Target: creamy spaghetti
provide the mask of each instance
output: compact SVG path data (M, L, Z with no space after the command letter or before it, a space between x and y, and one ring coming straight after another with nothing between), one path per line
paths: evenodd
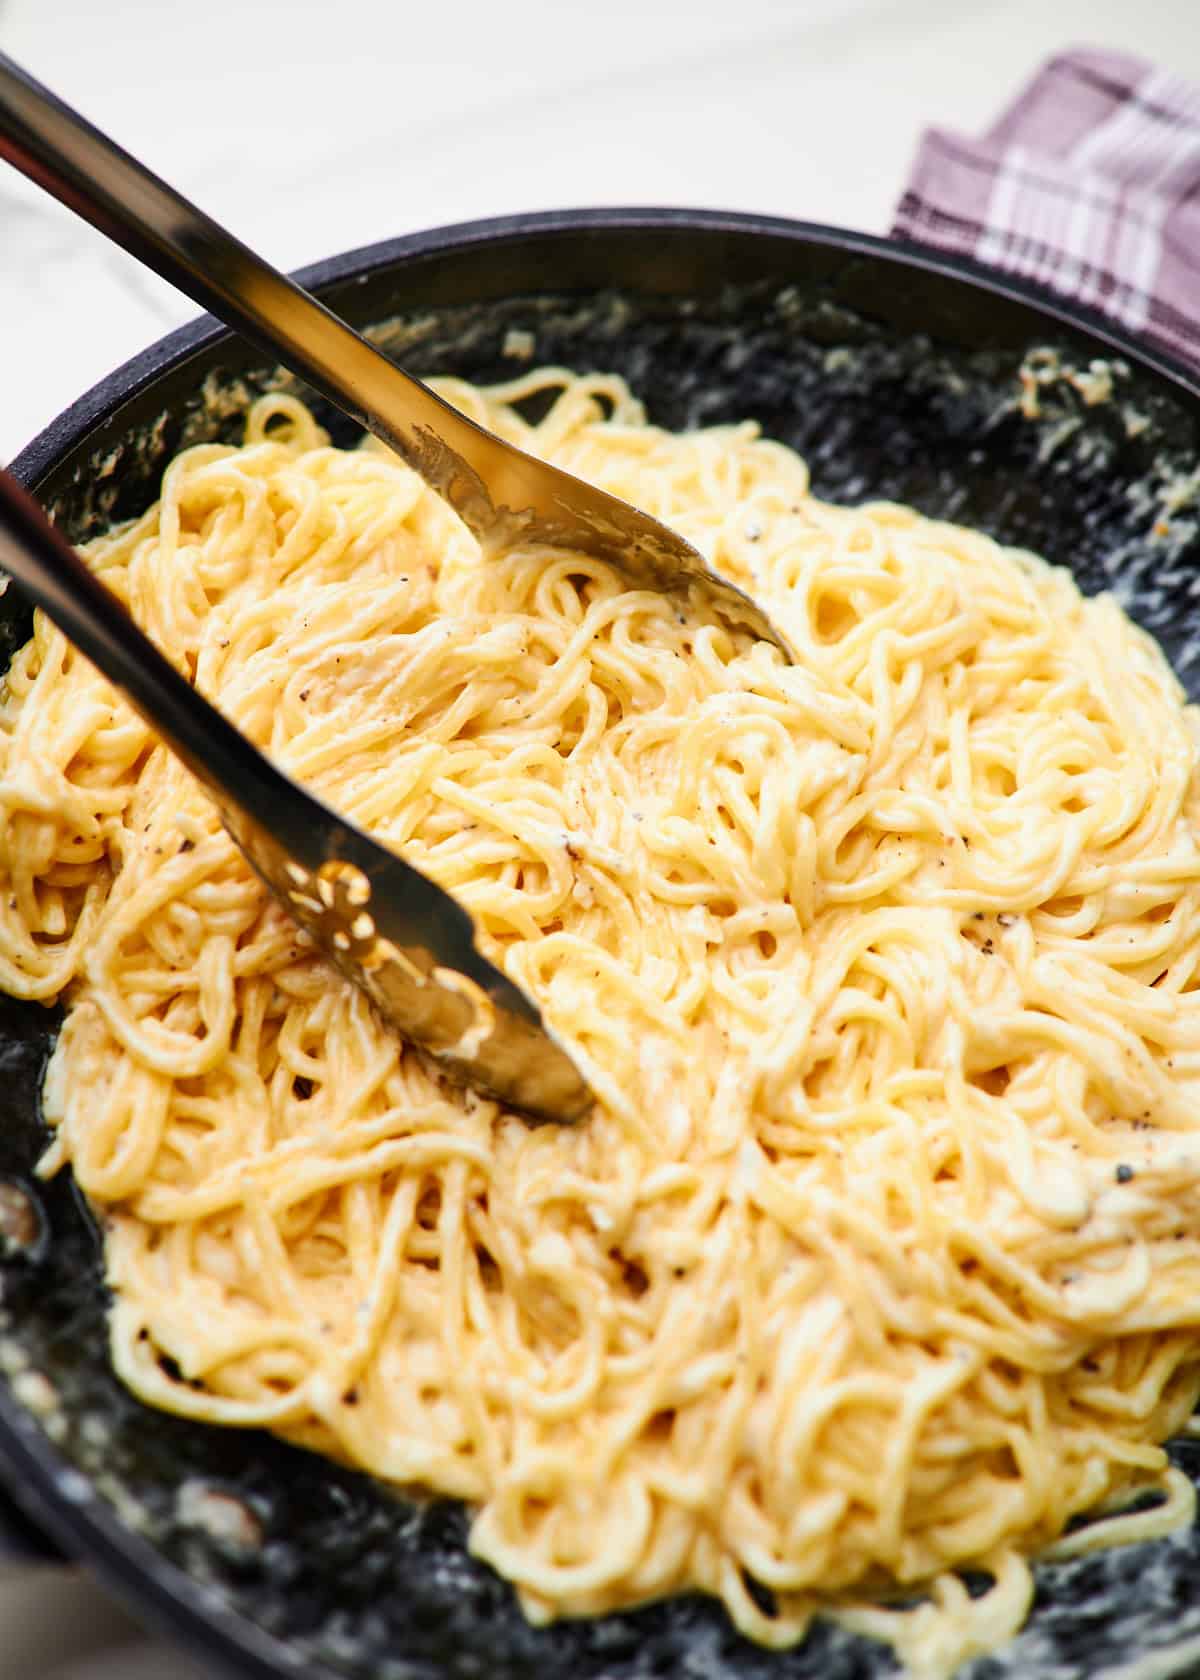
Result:
M116 1369L145 1401L199 1420L265 1428L388 1478L470 1501L473 1549L514 1584L531 1619L592 1615L690 1588L717 1595L750 1638L784 1647L822 1610L894 1643L912 1673L941 1674L1017 1629L1029 1604L1031 1553L1165 1531L1192 1508L1159 1443L1187 1421L1200 1387L1200 731L1160 653L1108 597L1084 601L1066 571L892 504L843 509L813 499L801 460L745 423L675 437L651 427L620 380L544 370L490 393L447 381L450 398L504 434L663 517L761 599L800 652L796 664L574 555L516 550L491 560L412 473L379 448L333 449L296 400L268 395L251 410L243 447L194 447L172 462L150 512L88 546L89 561L180 669L288 771L452 891L474 915L486 951L537 998L600 1098L587 1121L537 1127L445 1082L325 965L255 880L190 777L44 618L11 666L0 721L0 984L17 996L69 1004L46 1086L51 1171L68 1162L105 1223ZM1118 1513L1147 1487L1165 1495L1155 1509ZM967 1566L994 1583L971 1597L955 1572ZM537 424L514 405L553 397ZM1107 1517L1060 1539L1077 1513Z

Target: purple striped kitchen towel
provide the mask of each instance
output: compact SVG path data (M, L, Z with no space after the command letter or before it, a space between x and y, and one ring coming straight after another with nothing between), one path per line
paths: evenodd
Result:
M936 128L925 131L893 229L894 234L966 256L1036 282L1094 308L1181 356L1200 364L1200 86L1129 55L1083 47L1065 52L1046 63L992 127L978 140Z

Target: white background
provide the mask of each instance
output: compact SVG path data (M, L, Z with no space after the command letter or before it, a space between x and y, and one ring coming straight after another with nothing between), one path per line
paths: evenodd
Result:
M978 132L1046 54L1076 42L1126 48L1200 79L1200 0L606 0L81 0L0 0L0 46L274 261L288 267L419 227L495 213L583 204L672 204L758 210L886 231L922 126L930 121ZM0 459L13 455L55 413L118 363L194 313L194 308L0 164ZM0 1680L196 1680L178 1657L148 1643L81 1578L68 1583L0 1577Z

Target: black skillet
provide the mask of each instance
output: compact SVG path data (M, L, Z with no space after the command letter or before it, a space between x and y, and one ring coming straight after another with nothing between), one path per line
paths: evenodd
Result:
M1200 699L1200 520L1189 479L1200 461L1200 384L1181 367L1038 293L918 249L776 219L693 211L569 211L478 223L392 241L316 265L299 278L355 326L387 323L380 340L414 373L454 372L486 383L545 361L624 373L658 422L675 428L750 416L808 457L818 493L844 502L887 496L984 529L1072 567L1087 592L1114 587L1128 610L1161 639L1190 695ZM66 1175L44 1188L30 1178L46 1136L39 1117L39 1079L59 1021L56 1012L0 998L0 1477L13 1495L9 1546L59 1548L90 1566L146 1620L237 1675L325 1680L651 1680L849 1680L893 1671L885 1650L822 1625L794 1652L770 1654L736 1637L716 1604L691 1598L593 1622L530 1629L506 1586L466 1554L467 1516L454 1504L409 1498L259 1434L197 1426L147 1410L124 1392L109 1370L96 1231ZM189 442L235 439L249 397L286 379L207 318L169 336L83 397L26 449L13 466L75 541L146 508L170 455ZM1038 1571L1038 1600L1027 1629L1006 1653L971 1665L973 1679L1076 1680L1153 1651L1179 1648L1175 1674L1194 1673L1184 1647L1200 1639L1200 1531ZM0 600L0 664L28 634L29 613L13 589ZM1200 1443L1174 1443L1172 1459L1200 1482ZM337 441L352 442L346 421L320 407Z

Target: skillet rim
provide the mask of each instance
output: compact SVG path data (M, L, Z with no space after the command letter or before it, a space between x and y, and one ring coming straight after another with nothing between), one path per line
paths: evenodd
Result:
M965 258L912 241L797 219L748 212L651 206L559 209L482 218L416 231L352 249L292 270L292 279L314 293L395 264L540 235L572 236L584 232L618 233L651 230L766 236L890 262L898 268L958 280L1049 317L1056 324L1099 340L1107 353L1115 352L1182 389L1186 396L1200 402L1200 369L1120 326L1098 310L1068 300L1048 288ZM51 420L8 464L10 471L33 492L65 453L75 447L121 403L129 400L192 354L237 334L206 312L169 333L117 367Z
M905 273L947 279L1024 308L1047 326L1089 339L1097 354L1122 356L1140 371L1163 380L1200 413L1200 371L1092 309L1075 304L1044 287L918 243L785 217L699 208L650 206L559 209L502 215L437 226L362 246L301 267L292 277L317 294L393 266L537 238L651 232L764 238L869 260ZM84 1475L59 1453L36 1419L0 1384L0 1525L5 1488L19 1511L94 1573L149 1629L242 1680L277 1680L282 1672L322 1678L329 1674L283 1638L265 1633L121 1520ZM10 463L10 469L34 494L59 463L122 406L197 354L237 336L207 313L172 331L116 368L50 421Z

